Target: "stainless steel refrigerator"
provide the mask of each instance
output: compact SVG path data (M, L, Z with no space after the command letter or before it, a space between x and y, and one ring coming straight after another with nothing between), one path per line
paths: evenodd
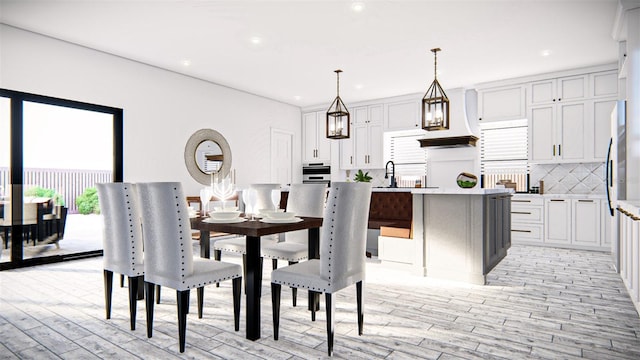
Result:
M622 100L617 102L611 116L611 132L612 136L609 143L609 147L606 165L606 192L610 214L613 218L611 229L612 254L617 272L620 268L619 251L618 222L618 215L615 210L617 200L626 200L626 101Z

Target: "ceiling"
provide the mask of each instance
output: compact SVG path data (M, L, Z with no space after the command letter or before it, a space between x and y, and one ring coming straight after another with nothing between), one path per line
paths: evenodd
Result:
M0 19L3 23L219 84L301 107L329 104L336 95L335 69L343 69L340 79L340 96L347 103L426 91L434 76L433 54L428 50L438 46L438 79L444 88L468 87L485 82L567 69L616 62L618 47L611 35L617 6L617 0L585 0L403 1L399 0L339 1L194 1L0 0ZM361 11L354 11L354 3L362 5Z

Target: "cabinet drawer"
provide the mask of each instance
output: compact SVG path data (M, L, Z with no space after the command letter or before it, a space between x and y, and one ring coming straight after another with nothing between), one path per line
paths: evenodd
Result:
M517 240L533 242L532 241L543 243L543 224L527 224L513 223L512 221L511 234L512 241L519 241Z
M511 213L511 222L526 222L543 223L543 208L534 206L512 206Z
M511 200L512 204L512 207L519 205L534 205L543 206L544 204L544 198L540 196L538 197L529 196L523 197L525 196L519 196L515 195Z

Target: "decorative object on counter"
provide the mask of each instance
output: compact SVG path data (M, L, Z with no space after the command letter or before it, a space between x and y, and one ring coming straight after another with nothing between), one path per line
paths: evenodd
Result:
M539 182L539 192L540 194L544 194L544 182L545 181L541 180Z
M539 187L531 187L530 191L529 192L533 194L538 194L539 192Z
M458 175L458 176L456 180L459 187L464 188L472 188L476 186L477 182L477 177L474 175L469 173L463 172Z
M337 96L327 111L326 116L326 137L330 139L345 139L350 137L350 115L345 105L339 95L339 74L343 71L339 69L334 71L337 75Z
M354 181L359 182L370 182L372 179L372 177L368 175L369 173L370 172L362 173L364 172L360 169L359 169L354 178Z
M449 129L449 100L437 79L437 52L442 50L439 48L430 49L434 54L434 80L423 97L422 102L422 128L428 131Z
M509 179L502 179L497 182L496 185L503 185L505 189L506 188L510 188L516 190L517 187L517 183Z

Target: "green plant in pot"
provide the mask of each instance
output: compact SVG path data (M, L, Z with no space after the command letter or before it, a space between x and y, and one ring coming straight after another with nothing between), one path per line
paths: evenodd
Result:
M370 182L372 179L372 177L368 175L368 172L364 173L360 168L356 174L355 173L354 181L359 182Z

